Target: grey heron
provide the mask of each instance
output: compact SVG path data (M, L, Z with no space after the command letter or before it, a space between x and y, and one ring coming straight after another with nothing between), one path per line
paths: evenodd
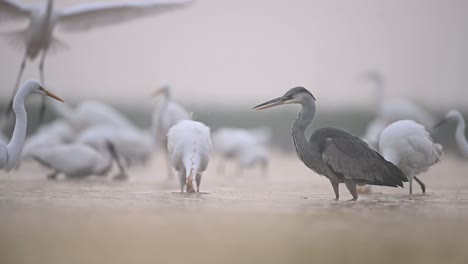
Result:
M299 158L306 166L320 175L324 175L330 180L336 196L335 200L339 200L339 183L344 183L353 197L353 201L358 200L357 185L367 184L397 187L403 187L403 182L407 182L408 180L401 170L393 164L384 159L382 156L372 149L362 140L346 131L337 128L329 127L320 128L315 131L308 140L305 133L307 128L311 125L316 111L315 97L308 90L303 87L296 87L291 89L282 96L258 105L253 108L259 110L285 104L300 104L302 108L292 128L292 136L296 151Z

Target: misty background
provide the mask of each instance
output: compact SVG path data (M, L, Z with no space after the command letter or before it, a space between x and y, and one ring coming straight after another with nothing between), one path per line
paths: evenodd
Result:
M191 6L157 16L75 34L56 31L56 36L68 45L66 49L49 51L45 65L46 86L72 105L84 100L103 100L116 107L142 127L149 127L154 100L149 96L164 80L172 84L174 98L194 113L194 118L206 123L214 129L223 126L249 127L263 125L272 127L276 145L291 150L290 129L300 107L287 106L265 112L253 112L252 106L281 95L290 88L299 85L307 88L316 96L318 115L314 127L326 125L344 128L361 136L367 123L373 116L374 89L371 83L364 81L362 74L371 69L379 70L385 78L387 98L406 97L414 100L440 118L449 109L466 110L468 74L468 31L468 2L463 0L438 1L434 0L412 0L300 1L196 0ZM0 37L1 79L0 97L3 110L11 93L23 54L20 47L12 47L4 37ZM435 132L435 139L450 149L453 142L453 124ZM23 79L39 79L37 60L27 64ZM35 129L37 98L31 97L27 108L30 114L30 132ZM62 8L94 1L72 0L54 1L55 7ZM0 25L0 33L25 28L26 24L10 23ZM44 4L45 0L23 2Z

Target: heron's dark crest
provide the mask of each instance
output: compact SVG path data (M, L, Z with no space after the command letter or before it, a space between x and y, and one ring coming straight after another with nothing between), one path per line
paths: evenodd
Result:
M312 93L305 88L301 86L296 86L298 87L291 88L288 92L287 91L283 97L290 99L292 99L294 95L300 94L301 93L305 93L309 95L315 100L317 100L316 99Z

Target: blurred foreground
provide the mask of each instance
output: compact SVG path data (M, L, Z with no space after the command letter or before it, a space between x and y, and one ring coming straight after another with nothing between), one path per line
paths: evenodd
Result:
M449 155L445 156L442 162L421 177L428 189L426 195L422 195L417 184L413 196L407 195L409 189L374 188L371 195L361 195L357 202L347 202L351 197L343 184L340 188L342 200L335 203L332 189L325 177L319 177L302 165L295 155L275 154L272 158L268 176L263 176L257 168L236 175L234 164L228 164L227 175L216 175L217 158L213 158L201 184L202 195L179 195L176 180L167 181L162 156L158 155L146 168L131 170L129 182L115 182L102 178L92 178L81 181L46 181L47 170L33 164L25 164L19 170L0 177L0 263L255 263L338 263L467 263L468 223L468 163Z

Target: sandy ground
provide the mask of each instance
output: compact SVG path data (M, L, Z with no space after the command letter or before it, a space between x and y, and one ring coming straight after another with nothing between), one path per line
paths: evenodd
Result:
M93 177L85 180L46 180L47 171L35 164L25 164L18 171L0 175L0 263L339 263L468 263L468 162L446 155L442 162L420 177L427 185L427 192L424 196L415 182L415 195L408 196L408 188L373 188L373 193L361 196L357 202L345 201L352 198L343 184L341 187L341 201L333 201L334 195L328 180L315 174L303 166L294 154L288 155L278 153L273 156L267 177L257 168L237 174L234 165L228 166L226 175L216 174L217 159L213 159L202 181L202 193L194 195L179 194L176 180L167 180L163 160L159 157L154 158L147 167L134 169L129 172L131 179L126 182L116 182L106 178Z

